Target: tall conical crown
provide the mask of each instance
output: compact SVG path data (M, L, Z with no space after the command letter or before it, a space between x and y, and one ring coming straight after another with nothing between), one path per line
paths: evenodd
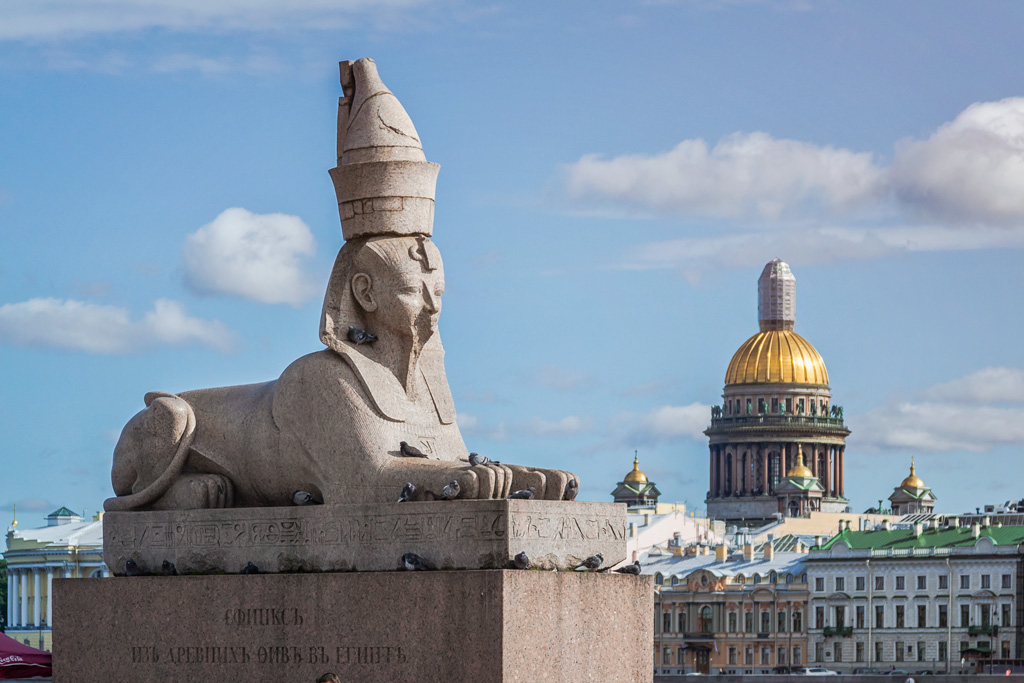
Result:
M382 235L432 235L435 186L440 165L426 161L417 131L403 106L381 81L374 60L366 58L353 62L340 62L341 83L345 96L339 99L337 160L338 166L329 171L335 186L344 239Z
M795 278L787 264L779 258L775 258L764 267L758 282L758 310L760 331L764 332L772 330L792 330L795 322Z

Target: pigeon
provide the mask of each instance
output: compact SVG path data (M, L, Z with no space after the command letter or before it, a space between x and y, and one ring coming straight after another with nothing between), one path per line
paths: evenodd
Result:
M293 504L299 506L320 504L313 496L312 494L306 491L296 490L292 496L292 500Z
M246 575L259 574L260 572L258 568L250 561L249 561L240 573Z
M426 571L431 569L432 567L418 555L414 553L403 553L402 559L405 569L411 571Z
M125 576L140 576L144 573L139 565L132 558L128 558L125 562Z
M442 490L442 498L446 500L451 500L457 498L461 490L459 482L453 479L450 483L444 486Z
M407 442L403 441L400 444L400 451L402 456L409 457L417 457L424 458L429 457L417 448L408 444Z
M574 501L579 491L578 481L575 479L570 479L566 486L563 497L563 500L568 501Z
M474 452L469 453L469 463L473 466L480 466L490 464L500 464L500 462L492 460L487 457Z
M165 559L162 563L162 573L165 575L177 575L176 567L173 563Z
M594 571L598 569L603 562L603 556L600 552L587 558L579 565L575 569L579 570L579 569L583 568L590 571Z
M367 344L371 344L379 338L375 335L353 326L349 326L347 334L348 340L358 345Z
M416 486L410 482L406 483L397 502L406 502L410 500L416 491Z
M530 562L528 557L525 551L522 551L514 556L514 564L516 569L524 570L530 568Z
M510 495L509 494L509 499L527 499L525 500L533 499L535 495L535 487L531 486L526 489L516 491Z
M630 575L639 575L641 572L641 567L639 561L634 561L632 564L626 565L615 570L615 572Z

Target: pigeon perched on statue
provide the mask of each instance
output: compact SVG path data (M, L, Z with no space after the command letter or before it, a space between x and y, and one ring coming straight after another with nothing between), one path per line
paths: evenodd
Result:
M373 334L353 326L349 326L347 334L347 339L357 345L370 344L378 340L377 336Z
M524 570L530 568L530 562L528 557L525 551L522 551L514 556L513 560L516 569Z
M432 569L433 567L417 554L411 552L403 554L402 559L405 569L411 571L426 571Z
M639 575L641 572L641 566L639 561L635 561L631 564L625 565L624 566L614 570L614 572L630 575Z
M487 457L474 452L469 453L469 463L473 466L480 466L490 464L500 464L500 462L492 460Z
M416 491L416 486L410 482L405 484L399 497L397 501L398 503L405 502L411 500Z
M312 494L306 491L296 490L292 496L292 501L294 505L300 506L321 504L314 497Z
M444 486L442 490L442 498L445 500L452 500L458 497L461 490L459 482L453 479L450 483Z
M570 479L566 486L563 497L563 500L567 501L571 501L575 500L579 490L577 479Z
M596 571L603 563L603 556L600 552L587 558L579 565L575 568L576 570L585 569L589 571Z
M176 567L175 564L165 559L162 563L161 570L164 575L177 575Z
M244 575L252 575L260 573L259 569L250 561L249 561L240 573Z
M409 457L427 458L428 456L417 448L408 444L406 441L400 441L400 451L402 456Z
M135 561L135 560L129 557L125 562L125 576L140 576L144 573L139 565Z
M509 494L509 499L520 499L529 500L534 498L535 494L535 487L531 486L526 489L516 491L510 495Z

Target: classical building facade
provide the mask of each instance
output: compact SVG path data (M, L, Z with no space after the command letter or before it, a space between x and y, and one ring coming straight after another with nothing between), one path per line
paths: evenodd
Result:
M909 474L889 497L892 514L897 515L903 515L919 513L929 513L933 511L936 497L930 488L926 487L924 483L915 473L915 467L912 461Z
M806 563L810 592L809 633L809 662L842 672L862 667L917 671L961 672L961 658L970 672L978 671L987 661L1020 659L1022 650L1021 625L1024 527L962 525L952 518L892 528L858 531L846 529L807 555Z
M8 600L6 619L6 635L32 647L48 650L52 648L51 628L53 607L50 598L54 578L110 577L110 572L102 559L102 514L98 514L93 521L83 521L82 517L63 506L47 516L47 526L33 529L19 529L16 519L8 529L4 556L7 562Z
M747 543L731 554L725 545L696 544L683 547L671 544L668 550L656 549L641 558L644 573L655 575L654 669L659 678L685 675L689 673L770 673L775 666L797 666L806 663L805 613L808 595L804 563L807 556L799 542L800 551L775 551L784 538L757 546ZM791 541L781 547L795 547Z
M653 482L649 481L647 476L639 468L638 457L635 453L633 469L625 475L624 479L618 483L612 494L614 503L624 503L630 508L657 508L658 498L661 494Z
M795 331L795 279L788 265L777 258L766 265L758 281L759 332L743 343L732 357L726 372L722 406L713 406L711 424L705 433L709 438L710 454L709 488L706 501L709 517L740 523L758 523L774 518L781 507L777 489L796 464L801 450L805 465L822 489L816 504L822 512L845 512L848 502L844 496L845 439L850 433L844 424L841 407L832 404L827 369L818 351Z

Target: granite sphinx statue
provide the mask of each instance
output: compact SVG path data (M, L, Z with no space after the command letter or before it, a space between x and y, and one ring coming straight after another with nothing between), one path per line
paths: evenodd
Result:
M472 466L458 426L437 325L445 283L441 255L432 240L434 189L439 165L426 161L416 129L398 99L382 84L372 59L341 63L341 80L345 96L339 102L337 168L331 169L346 243L340 249L328 285L321 316L320 339L328 348L297 359L274 381L258 384L145 395L145 408L127 423L114 450L112 480L115 496L104 503L107 511L273 506L291 505L295 491L307 492L313 503L394 503L407 481L417 486L412 500L440 499L445 485L456 479L459 499L506 498L512 490L534 487L538 498L560 500L579 480L568 472L494 463Z

